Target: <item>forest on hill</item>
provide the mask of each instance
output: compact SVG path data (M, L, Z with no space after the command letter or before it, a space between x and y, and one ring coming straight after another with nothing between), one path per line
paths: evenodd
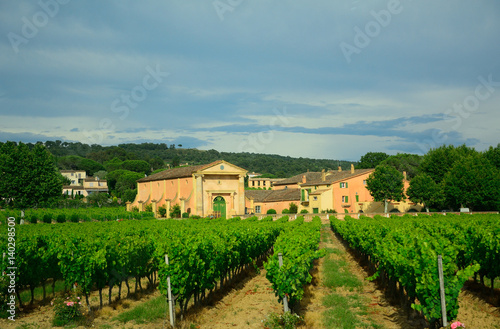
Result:
M29 205L34 204L39 206L52 204L59 198L62 185L67 184L59 170L85 170L87 174L107 180L110 196L123 201L133 201L137 192L137 180L154 172L181 165L192 165L205 164L222 159L253 172L263 174L267 177L285 178L308 171L335 170L340 166L347 171L353 163L357 169L375 168L373 183L378 187L370 191L374 196L379 192L385 195L384 200L399 200L391 194L394 189L393 182L402 181L405 173L410 185L406 194L412 202L425 204L426 208L439 209L455 209L466 207L476 210L500 210L500 144L485 151L479 151L467 146L442 145L423 155L400 153L392 156L382 152L368 152L355 162L322 159L294 158L286 156L248 153L219 152L215 150L186 149L179 145L172 145L147 143L137 144L121 144L117 146L105 146L55 141L48 141L44 143L28 144L10 142L0 143L0 198L10 205L10 200ZM33 196L47 194L47 200ZM40 192L41 188L49 189L47 193ZM23 194L19 186L25 188ZM406 197L401 190L401 196Z
M182 148L182 145L145 143L139 144L120 144L116 146L86 145L88 144L55 141L48 141L44 143L46 147L56 158L60 169L85 169L91 175L100 170L107 170L105 163L122 161L140 160L149 163L150 171L145 174L159 169L178 166L183 164L193 165L209 163L218 160L224 160L243 168L250 172L256 172L280 178L284 178L308 171L335 170L340 166L344 169L349 168L352 161L302 158L294 158L288 156L248 153L221 152L214 150L201 150L190 148Z

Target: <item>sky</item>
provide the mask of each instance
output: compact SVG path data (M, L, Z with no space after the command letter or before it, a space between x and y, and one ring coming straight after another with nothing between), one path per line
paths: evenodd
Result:
M357 161L368 152L425 154L430 149L444 144L467 145L481 151L500 143L500 1L445 0L437 1L385 0L381 1L287 0L207 0L94 1L56 0L24 1L0 1L0 141L33 142L51 140L107 145L147 142L173 144L206 150L276 154L289 156Z

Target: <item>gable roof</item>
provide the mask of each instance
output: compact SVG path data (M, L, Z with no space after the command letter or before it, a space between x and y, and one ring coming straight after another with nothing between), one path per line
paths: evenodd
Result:
M296 188L291 189L269 190L245 190L245 197L250 199L251 198L256 202L270 202L293 201L300 201L300 189Z
M180 167L165 170L137 180L137 182L145 182L161 180L165 180L179 178L191 177L195 172L215 166L224 163L229 164L227 161L222 160L218 160L208 164ZM245 172L247 171L234 165L230 164L232 167L238 168Z
M306 183L301 184L301 186L309 186L316 185L331 184L335 182L350 179L363 174L370 173L374 171L374 169L355 169L353 173L349 170L339 172L337 171L330 171L325 174L325 181L322 180L321 175L317 178L312 180L307 180Z
M302 178L305 174L306 178L306 182L314 180L320 180L321 178L322 173L320 172L308 172L300 174L274 182L273 186L282 185L297 184L302 182Z

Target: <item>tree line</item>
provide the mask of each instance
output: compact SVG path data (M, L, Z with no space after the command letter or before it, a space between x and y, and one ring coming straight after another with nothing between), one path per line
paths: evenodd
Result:
M17 208L44 207L55 204L61 196L62 185L69 183L59 174L59 170L85 170L88 175L107 180L111 196L132 202L136 195L136 181L146 175L182 164L196 165L208 163L222 159L253 172L257 172L269 177L285 178L308 171L336 170L338 166L348 170L352 163L357 168L376 168L375 173L367 182L367 186L376 201L399 201L407 197L413 202L424 204L426 208L439 209L457 209L463 206L476 210L498 210L500 206L500 144L482 152L466 146L445 145L431 150L426 155L406 154L389 155L382 152L368 152L356 162L322 159L294 158L286 156L248 153L219 152L214 150L183 149L182 145L145 143L139 144L121 144L117 146L88 145L77 142L46 141L34 144L9 142L0 143L0 207L9 206ZM410 185L405 196L402 172L406 172Z

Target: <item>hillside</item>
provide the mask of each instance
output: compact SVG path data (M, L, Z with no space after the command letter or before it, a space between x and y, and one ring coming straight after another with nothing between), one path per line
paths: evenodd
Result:
M179 164L187 164L192 165L208 163L222 159L253 172L273 175L277 177L289 177L307 171L318 171L338 168L339 165L346 170L352 162L348 161L322 159L294 158L287 156L247 153L219 152L215 150L202 150L187 148L182 148L182 145L173 145L148 143L136 144L120 144L116 146L89 145L80 143L72 143L57 141L48 141L44 143L49 151L57 158L72 156L77 156L98 162L102 165L106 162L116 158L122 161L129 160L143 160L149 162L153 170ZM57 161L62 169L70 169L71 161ZM72 157L66 160L76 159Z

